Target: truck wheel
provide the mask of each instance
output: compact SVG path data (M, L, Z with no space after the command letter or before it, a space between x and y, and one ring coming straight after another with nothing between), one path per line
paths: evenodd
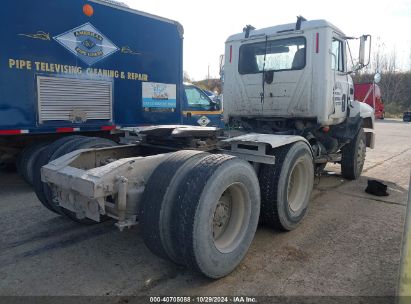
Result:
M302 142L297 142L291 145L275 149L276 165L262 165L259 172L259 176L261 192L261 222L272 227L280 230L289 231L295 229L305 216L307 210L313 185L314 177L314 168L312 155L309 146Z
M341 173L343 177L352 180L359 178L363 169L364 164L366 155L366 141L365 134L362 128L361 128L358 133L352 141L341 149L342 154L341 165Z
M84 137L82 138L77 138L63 145L55 151L49 159L49 163L50 162L64 155L79 149L101 148L106 147L116 146L117 144L110 140L102 138L91 137ZM75 213L67 209L60 207L56 198L55 198L51 188L47 183L43 183L43 191L47 200L47 202L59 210L61 214L76 222L83 224L96 224L97 222L87 218L81 219L77 218Z
M225 276L234 270L246 254L253 239L258 223L260 207L260 191L257 177L253 168L249 163L233 156L214 154L205 157L193 165L191 169L181 182L173 206L171 227L173 248L184 265L200 272L206 276L215 279Z
M84 136L74 135L73 136L69 136L61 138L57 140L52 143L39 155L35 161L33 168L33 184L36 195L41 203L48 209L58 214L61 214L60 208L52 204L48 201L43 189L43 183L41 180L41 167L49 163L50 159L55 151L65 145L70 145L72 141L81 138L85 138Z
M48 142L40 142L42 143L38 143L27 146L21 153L19 157L19 161L18 170L19 173L28 184L33 185L33 167L36 160L38 156L50 143Z
M176 198L177 189L182 180L190 169L192 164L209 155L209 153L189 150L182 150L174 153L157 167L151 175L147 182L147 185L143 194L142 204L139 214L139 220L142 231L143 238L147 247L155 254L164 259L170 259L174 262L178 263L178 258L172 247L171 238L171 228L170 228L172 204Z
M37 146L28 157L23 164L24 164L23 171L22 173L25 180L31 185L33 185L34 181L34 166L37 159L41 154L47 148L50 143L49 142L45 143L44 143Z

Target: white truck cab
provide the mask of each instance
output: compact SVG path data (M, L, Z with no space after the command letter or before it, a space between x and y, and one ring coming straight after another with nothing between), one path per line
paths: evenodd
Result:
M348 37L337 27L325 20L318 20L306 21L301 16L296 24L292 23L256 30L251 27L245 28L243 33L236 34L229 37L226 42L224 73L225 118L227 122L234 117L301 118L312 119L322 126L336 125L345 121L350 114L349 109L354 100L354 90L352 78L349 73L347 57L348 49L347 41ZM372 116L369 110L367 115L371 118Z

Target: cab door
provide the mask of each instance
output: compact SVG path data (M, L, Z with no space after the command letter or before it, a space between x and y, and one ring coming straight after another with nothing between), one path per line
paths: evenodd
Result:
M199 88L193 85L185 85L184 88L185 96L185 100L183 110L183 124L196 126L223 127L222 112L219 105L215 103Z
M334 119L339 119L343 120L347 115L347 107L350 101L353 100L353 84L349 77L347 73L346 46L346 41L336 33L334 33L332 38L331 45L331 66L330 73L334 83L332 92L333 96L332 97L334 109L331 117Z

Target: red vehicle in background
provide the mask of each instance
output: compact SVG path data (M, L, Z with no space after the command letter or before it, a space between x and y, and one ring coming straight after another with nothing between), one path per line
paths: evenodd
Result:
M374 108L375 112L375 118L380 119L384 119L385 114L383 101L381 97L381 91L378 85L374 83L365 83L361 84L355 84L354 98L360 102L364 102Z

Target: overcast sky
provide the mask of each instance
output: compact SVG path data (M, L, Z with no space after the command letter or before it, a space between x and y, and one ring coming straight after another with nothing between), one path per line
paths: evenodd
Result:
M378 36L384 44L386 52L391 52L395 47L400 65L403 69L411 69L411 0L387 0L383 1L359 0L332 1L314 0L269 1L265 0L207 0L203 1L193 0L120 0L126 3L132 8L178 21L183 25L185 30L184 41L184 69L194 80L200 80L206 78L209 65L211 76L218 77L219 57L224 51L224 43L228 36L241 32L245 24L250 24L258 29L275 25L296 22L296 15L301 15L308 19L326 19L338 27L348 36L359 36L363 34L369 34L373 35L374 49Z

